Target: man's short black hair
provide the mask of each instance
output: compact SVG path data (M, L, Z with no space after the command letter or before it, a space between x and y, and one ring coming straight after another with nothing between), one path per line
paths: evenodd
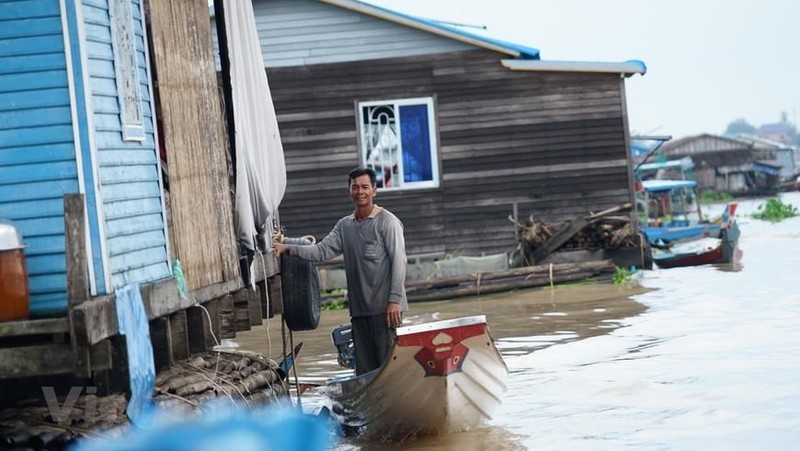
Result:
M373 169L365 167L358 167L354 169L349 173L348 184L348 188L354 179L367 174L370 178L371 184L373 187L376 186L376 182L377 178L376 173Z

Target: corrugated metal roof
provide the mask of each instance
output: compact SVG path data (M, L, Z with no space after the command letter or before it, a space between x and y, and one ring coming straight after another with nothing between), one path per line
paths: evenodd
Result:
M538 60L540 53L538 49L491 38L466 31L458 27L446 24L438 21L417 17L357 0L318 0L322 2L373 16L447 37L452 39L508 54L520 59Z

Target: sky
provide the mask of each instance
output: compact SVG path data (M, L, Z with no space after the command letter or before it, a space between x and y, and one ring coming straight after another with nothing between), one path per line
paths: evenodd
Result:
M630 131L632 135L669 135L675 138L703 133L722 134L730 122L740 118L757 127L765 123L780 122L783 113L796 125L800 106L800 2L785 0L489 0L368 0L373 4L424 18L482 26L487 29L464 28L470 31L539 49L541 60L618 62L634 59L644 61L648 73L625 79Z

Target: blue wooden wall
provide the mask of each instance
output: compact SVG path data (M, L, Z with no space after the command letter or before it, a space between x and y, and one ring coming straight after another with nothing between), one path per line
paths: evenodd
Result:
M102 295L131 282L147 282L170 277L158 162L155 143L146 48L139 2L133 2L137 57L145 130L144 141L125 141L122 137L107 0L66 1L64 11L59 0L0 1L0 217L15 221L23 235L30 278L32 315L37 316L63 313L66 308L66 272L63 203L63 194L84 192L87 202L90 260L95 292ZM62 15L68 29L63 29Z
M166 242L166 225L164 220L161 188L153 125L153 110L150 94L150 77L146 54L145 36L139 1L132 2L136 51L144 122L144 141L124 141L115 81L114 58L108 1L103 0L83 0L86 41L86 51L91 88L91 97L99 182L101 187L107 249L109 259L112 287L120 287L132 282L147 282L162 279L170 275Z
M60 7L58 0L39 1L0 2L0 217L11 219L20 227L25 243L31 293L31 308L33 312L50 313L62 310L66 307L66 272L63 208L63 194L80 192L70 101L70 95Z

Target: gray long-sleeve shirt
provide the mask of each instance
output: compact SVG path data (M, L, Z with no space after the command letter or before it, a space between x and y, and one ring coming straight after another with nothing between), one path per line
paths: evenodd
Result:
M352 317L372 316L385 313L387 302L399 303L404 312L408 309L405 287L406 267L406 257L402 223L394 214L376 205L370 216L361 222L357 221L354 213L340 219L328 235L319 243L312 245L289 245L290 253L307 260L317 262L324 261L343 254L347 282L349 311Z

